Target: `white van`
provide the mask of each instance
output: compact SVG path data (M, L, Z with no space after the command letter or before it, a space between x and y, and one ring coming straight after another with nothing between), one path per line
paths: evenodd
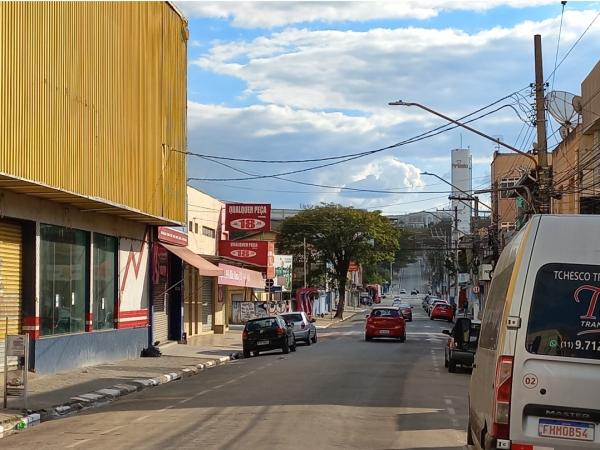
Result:
M479 449L552 450L600 449L600 290L600 216L586 215L545 215L533 217L503 251L495 268L485 307L469 392L469 416L468 443Z

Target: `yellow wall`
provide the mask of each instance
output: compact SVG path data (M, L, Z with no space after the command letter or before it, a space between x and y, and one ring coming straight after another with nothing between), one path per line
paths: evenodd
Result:
M0 152L0 173L29 180L85 196L90 196L179 222L185 222L185 155L176 151L186 151L186 77L187 23L167 2L106 3L102 2L1 2L0 7Z

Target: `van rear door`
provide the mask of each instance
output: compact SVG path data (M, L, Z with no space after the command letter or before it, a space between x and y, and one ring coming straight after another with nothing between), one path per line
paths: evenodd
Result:
M525 299L521 311L521 325L517 334L513 369L510 424L510 438L514 444L532 444L557 450L600 449L600 265L564 263L547 263L538 268L531 286L526 288Z

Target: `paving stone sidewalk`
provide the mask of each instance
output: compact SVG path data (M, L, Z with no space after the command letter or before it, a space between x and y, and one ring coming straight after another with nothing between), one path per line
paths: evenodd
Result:
M28 373L28 398L27 411L23 410L21 401L9 398L9 409L0 409L0 436L14 431L16 427L26 427L36 422L48 420L75 413L81 410L102 405L124 395L198 374L209 368L224 364L237 357L241 349L241 331L233 330L221 335L204 335L191 337L186 344L169 343L160 347L163 354L160 358L140 358L96 365L53 374Z

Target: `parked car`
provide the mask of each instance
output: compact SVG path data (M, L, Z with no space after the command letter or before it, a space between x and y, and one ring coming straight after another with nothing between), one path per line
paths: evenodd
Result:
M296 342L301 341L305 342L307 346L317 342L317 330L314 324L317 321L313 318L309 319L305 312L290 312L280 314L288 324L291 324Z
M449 321L447 322L452 322L454 317L454 311L451 305L445 302L437 302L433 304L430 314L430 320L441 319Z
M456 322L452 330L442 330L443 333L449 336L445 349L445 353L444 357L445 365L449 372L455 373L457 365L471 367L473 363L478 341L481 324L480 321L470 319L465 317L456 318Z
M365 340L368 341L376 337L396 338L401 342L406 341L406 327L405 320L402 315L400 309L396 307L374 307L371 312L367 317L365 328Z
M450 304L446 301L441 299L436 299L429 300L426 311L428 315L431 315L432 310L434 306L438 304L443 304L448 305Z
M400 294L406 294L406 289L401 289Z
M281 349L284 354L296 351L296 344L292 327L288 325L280 315L265 317L249 320L246 324L242 333L243 349L243 354L245 358L250 358L251 352L253 356L258 356L261 351L265 351L277 349Z
M411 295L417 295L419 291L415 289L411 290Z
M412 321L412 311L413 307L405 301L401 301L399 302L395 302L392 306L398 307L400 309L401 313L405 320L410 321L408 322Z
M600 377L600 328L598 297L600 293L600 240L598 236L600 217L596 215L536 215L509 241L496 264L487 297L469 390L469 415L467 439L477 449L499 448L524 449L583 450L600 448L600 394L598 388Z

